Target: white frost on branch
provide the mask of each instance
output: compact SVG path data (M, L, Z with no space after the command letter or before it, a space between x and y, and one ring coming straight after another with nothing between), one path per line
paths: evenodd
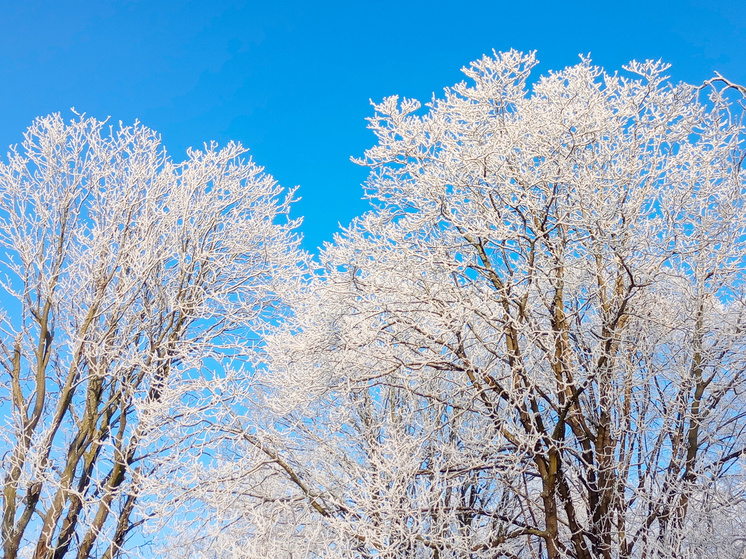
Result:
M42 559L119 557L135 529L175 496L153 482L205 458L205 425L212 417L209 384L222 382L225 367L256 344L266 323L284 313L284 299L302 270L304 259L293 231L297 224L287 218L292 192L285 195L270 176L252 162L239 144L188 151L186 161L177 164L168 157L156 133L140 125L115 128L82 116L66 123L58 114L36 120L0 167L0 243L4 313L0 331L0 405L3 415L0 444L3 497L2 542L6 559L22 556Z
M391 97L376 105L370 125L379 142L358 161L372 169L366 188L375 208L351 224L321 254L322 271L297 298L292 319L267 340L268 362L243 399L262 403L235 414L234 453L242 468L221 478L220 495L211 501L216 537L202 539L202 557L517 558L739 558L745 508L742 455L746 446L744 287L746 227L742 112L723 92L701 100L702 87L669 84L661 62L632 63L626 68L633 76L606 73L588 61L527 83L536 58L513 51L478 60L464 71L472 82L458 84L427 105Z

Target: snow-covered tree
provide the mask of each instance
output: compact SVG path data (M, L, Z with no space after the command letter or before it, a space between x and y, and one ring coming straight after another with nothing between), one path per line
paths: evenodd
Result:
M219 512L222 535L199 549L205 557L569 558L582 559L706 557L739 557L744 525L743 453L746 448L746 227L743 107L738 88L719 77L701 86L669 84L661 62L630 63L622 75L605 73L589 61L528 81L536 58L512 51L481 59L464 70L473 83L460 83L427 105L392 97L378 104L370 125L379 141L359 162L372 168L367 188L375 208L349 226L321 255L323 271L298 298L293 322L270 339L263 405L273 411L272 419L245 416L237 430L236 460L245 459L239 475L224 475L210 507Z
M152 482L193 462L205 461L203 426L211 416L206 385L223 378L225 365L252 344L265 321L276 319L283 295L303 261L287 214L290 197L281 197L281 189L234 144L189 151L184 163L173 163L154 132L142 126L110 128L92 118L79 117L68 123L56 115L36 120L0 167L0 258L3 314L0 329L0 407L3 419L0 438L3 501L2 522L3 557L47 559L118 557L134 529L164 502L153 497Z

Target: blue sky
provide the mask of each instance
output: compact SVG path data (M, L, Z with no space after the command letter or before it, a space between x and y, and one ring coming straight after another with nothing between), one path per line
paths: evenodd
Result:
M735 82L746 84L746 2L735 0L593 2L505 1L397 2L272 2L54 1L0 1L0 150L17 141L35 116L62 111L68 118L70 106L95 117L130 123L137 119L160 133L174 160L182 159L185 149L212 140L238 140L251 149L254 159L286 187L300 185L300 200L293 213L304 218L305 247L312 250L368 206L361 198L366 171L349 162L375 141L364 119L372 114L369 102L395 93L425 101L462 78L458 69L493 49L537 50L541 72L577 63L579 53L591 53L593 60L612 72L631 59L661 58L672 64L672 81L700 82L718 71Z

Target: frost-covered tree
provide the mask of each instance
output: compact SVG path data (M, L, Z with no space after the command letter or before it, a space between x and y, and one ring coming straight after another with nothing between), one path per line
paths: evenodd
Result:
M535 57L512 51L479 60L464 71L473 83L460 83L424 107L414 100L385 99L369 122L379 141L359 162L372 168L367 188L375 208L352 224L321 253L322 273L298 299L293 323L270 339L264 405L273 409L273 419L245 417L237 432L236 459L246 459L240 475L225 475L211 503L225 531L199 548L204 557L535 558L611 559L616 558L738 557L744 532L743 454L746 447L746 208L741 91L720 77L701 86L668 83L663 63L630 63L622 75L605 73L584 58L579 65L529 81Z
M189 151L184 163L173 163L155 133L142 126L110 128L95 119L80 117L67 124L57 115L36 120L0 167L0 253L3 316L0 328L0 444L2 483L2 542L4 559L108 558L119 556L132 532L163 500L155 501L152 480L204 458L202 426L211 416L204 386L223 376L224 365L254 340L264 320L276 318L283 293L302 261L287 213L289 201L271 178L244 156L245 150L236 144Z

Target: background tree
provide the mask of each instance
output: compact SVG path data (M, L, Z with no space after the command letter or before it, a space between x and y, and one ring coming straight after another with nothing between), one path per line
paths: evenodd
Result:
M276 182L244 156L245 150L237 144L189 151L183 164L171 162L155 133L140 125L105 130L105 123L82 117L67 124L57 115L35 120L20 148L12 148L6 163L0 164L0 238L4 314L0 334L0 406L5 421L0 436L3 501L2 540L4 558L118 557L133 529L147 518L147 507L155 504L145 484L163 469L178 470L189 460L201 460L200 422L210 415L200 394L242 347L250 346L263 322L278 315L283 290L303 261L287 214L290 197L282 199Z
M661 62L631 63L625 70L634 77L607 74L587 61L527 83L536 58L512 51L475 61L465 72L474 85L458 84L423 109L417 101L388 98L370 121L379 143L359 162L372 168L367 190L376 207L345 230L321 255L324 271L298 301L294 322L271 339L266 403L275 409L275 422L244 419L236 449L253 464L237 481L222 483L211 506L222 512L218 525L275 542L276 556L519 558L736 557L743 529L744 369L746 365L744 287L746 227L742 105L728 103L729 83L715 81L701 87L668 84ZM206 556L265 557L263 549L234 547L222 540ZM231 494L231 508L219 506Z

